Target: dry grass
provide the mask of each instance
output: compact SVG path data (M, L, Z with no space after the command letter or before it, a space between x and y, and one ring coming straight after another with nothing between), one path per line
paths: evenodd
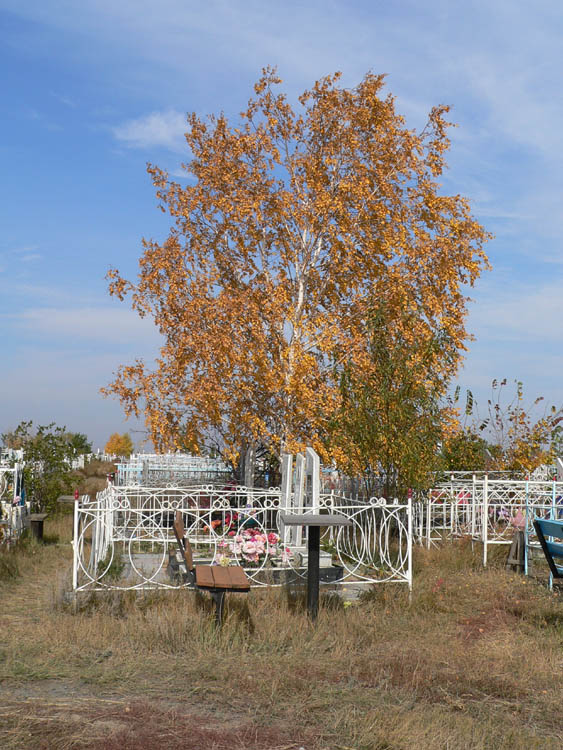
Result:
M541 585L504 570L500 563L485 572L480 568L479 550L464 542L429 552L417 549L415 585L411 601L403 586L379 586L361 602L346 609L327 599L316 626L311 626L300 604L280 590L252 591L248 598L231 596L224 629L217 633L212 624L210 598L175 592L82 597L75 613L65 597L71 553L68 542L69 519L62 519L57 530L52 522L45 531L63 541L30 551L19 560L20 578L0 584L0 675L5 709L0 716L0 747L99 748L238 748L340 748L394 750L413 747L450 750L560 748L563 742L560 716L563 631L562 598Z
M75 472L76 484L80 495L87 494L93 499L98 492L104 489L107 485L107 475L117 470L115 464L97 460L93 460L85 464L84 468Z

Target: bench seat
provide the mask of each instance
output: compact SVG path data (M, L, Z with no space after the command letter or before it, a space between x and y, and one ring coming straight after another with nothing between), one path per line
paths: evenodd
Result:
M209 589L218 588L233 591L250 591L250 584L245 572L240 566L231 566L227 567L204 565L195 565L196 585L200 588Z
M209 591L216 604L216 625L221 626L224 597L226 592L241 593L247 593L250 589L250 582L242 566L194 565L191 545L186 535L181 512L177 511L173 526L176 539L182 556L185 562L188 577L197 589Z
M533 523L537 536L552 574L554 578L563 578L563 564L557 564L553 558L563 559L563 520L542 519L536 518ZM546 539L550 537L560 540L556 542Z

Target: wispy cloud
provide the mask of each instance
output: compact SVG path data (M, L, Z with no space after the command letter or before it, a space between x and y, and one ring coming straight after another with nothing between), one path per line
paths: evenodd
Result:
M186 130L186 116L178 111L170 109L165 111L156 111L135 119L128 120L112 129L114 137L127 147L144 149L162 147L175 151L185 150L184 134Z
M42 307L32 308L10 316L14 324L30 333L48 335L52 340L64 338L74 341L79 340L83 342L116 342L129 348L131 342L142 343L145 350L159 343L159 335L152 321L147 318L142 319L133 311L127 308L103 305L86 307L75 306L71 307Z
M0 251L0 258L3 262L2 270L9 268L13 270L16 265L31 263L41 259L42 257L41 253L37 252L39 245L24 245L10 248ZM13 284L11 292L13 291Z
M51 96L67 107L73 109L77 108L77 102L69 96L63 95L53 91L51 91Z
M9 248L9 252L18 255L24 255L36 252L40 247L36 244L28 244L26 245L17 246Z
M48 116L43 113L33 108L28 110L27 115L30 120L35 121L41 125L44 129L54 132L61 131L62 127L59 123L55 122Z
M472 306L469 321L469 328L475 332L478 339L491 341L496 347L501 342L506 348L513 347L515 342L525 343L528 351L533 351L534 346L542 347L559 339L563 314L562 278L553 278L549 281L539 284L532 281L527 286L514 280L502 289L490 283L484 284L478 295L478 303Z

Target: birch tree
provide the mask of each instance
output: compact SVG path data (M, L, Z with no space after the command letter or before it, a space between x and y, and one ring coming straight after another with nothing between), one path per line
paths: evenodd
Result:
M465 342L466 293L487 263L483 247L489 235L473 217L467 200L459 195L442 195L439 182L449 144L446 106L433 107L423 132L410 131L396 111L393 96L383 94L384 76L369 74L352 90L339 87L339 73L322 79L300 96L295 108L281 90L275 70L267 68L255 86L255 94L234 124L223 113L203 119L194 114L187 116L185 181L179 182L154 164L148 167L161 207L173 221L165 241L145 240L137 280L125 280L117 268L110 271L110 293L123 300L128 294L138 314L152 316L164 340L159 359L152 366L140 360L120 368L106 392L118 395L128 414L144 414L148 429L158 449L181 444L195 451L212 436L221 441L225 455L235 456L245 442L260 442L273 450L297 450L307 442L328 459L327 425L340 406L341 394L336 373L340 361L361 369L368 363L366 319L373 300L384 300L392 326L401 328L405 346L412 346L414 367L417 352L442 332L451 344L432 371L419 371L420 380L447 379L456 370Z

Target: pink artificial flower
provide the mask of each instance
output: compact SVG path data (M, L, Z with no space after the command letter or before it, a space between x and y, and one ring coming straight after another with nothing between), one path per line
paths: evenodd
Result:
M231 537L235 536L235 531L230 531L229 533L228 531L228 536Z

